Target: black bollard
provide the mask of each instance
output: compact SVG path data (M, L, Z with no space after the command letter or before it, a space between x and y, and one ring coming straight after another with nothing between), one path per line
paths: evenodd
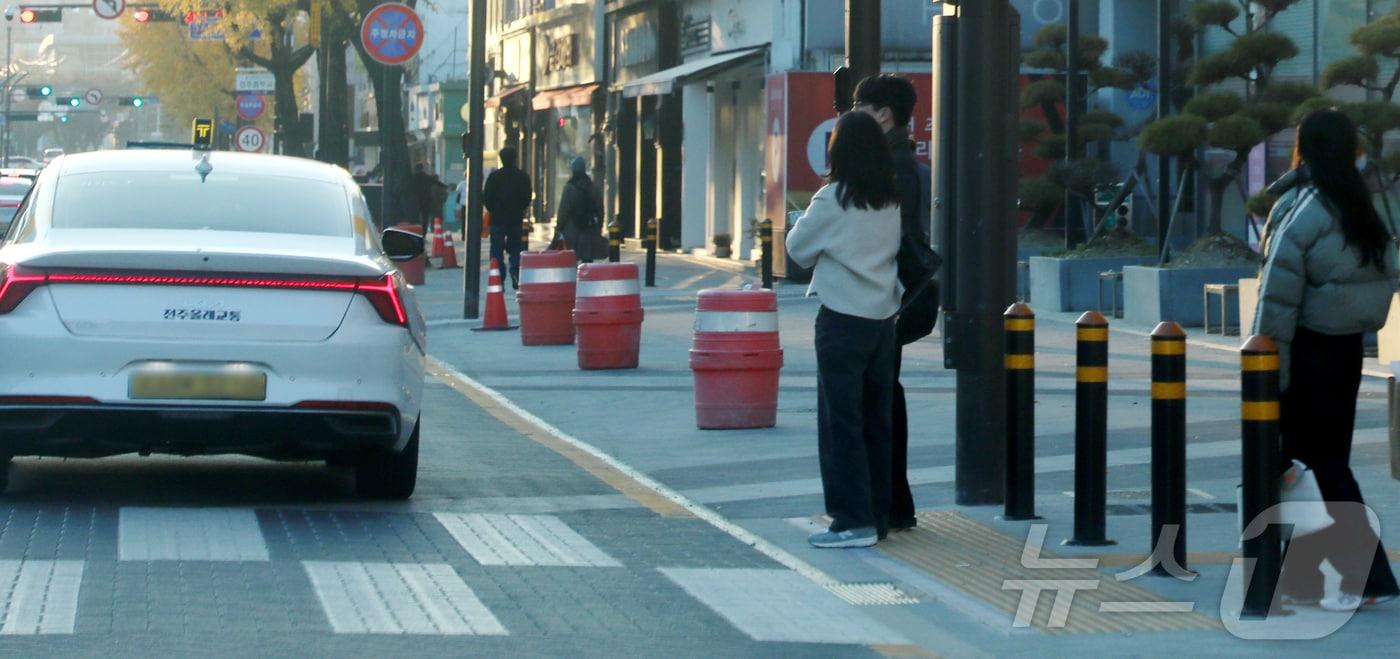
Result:
M1106 538L1107 391L1108 373L1108 322L1103 315L1095 311L1087 311L1077 320L1076 381L1074 534L1064 545L1101 546L1117 544Z
M1185 423L1186 417L1186 334L1176 322L1162 322L1151 332L1151 457L1152 509L1151 514L1153 574L1165 576L1183 576L1182 570L1188 569L1186 561L1186 511L1185 507L1186 461ZM1164 531L1174 534L1170 547L1163 546Z
M655 287L656 261L656 253L658 246L658 221L654 218L646 220L645 233L646 259L645 286L650 287Z
M1038 519L1034 510L1034 314L1030 307L1023 303L1012 304L1004 313L1007 412L1006 431L1006 463L1004 509L1003 520Z
M1250 336L1241 348L1242 490L1241 494L1242 518L1247 528L1262 514L1279 504L1280 451L1279 446L1279 358L1276 344L1265 335ZM1240 618L1265 619L1272 611L1278 612L1277 586L1282 568L1281 528L1270 522L1258 536L1243 541L1243 556L1248 566L1253 558L1252 570L1246 578L1247 586Z
M620 257L622 241L622 230L619 222L616 217L607 225L607 230L609 242L609 261L615 263L620 262Z
M774 257L772 239L772 221L764 218L759 225L759 236L762 248L761 261L762 288L773 289L773 273L772 266Z

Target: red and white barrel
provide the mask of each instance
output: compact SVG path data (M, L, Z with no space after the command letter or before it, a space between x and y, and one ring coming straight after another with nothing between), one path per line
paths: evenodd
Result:
M779 340L777 299L774 291L761 289L706 289L698 294L690 364L694 378L697 426L701 429L765 428L776 426L779 372L783 364L783 353Z
M521 253L520 286L516 295L519 311L522 345L568 345L574 343L574 328L572 318L577 276L575 252L568 250Z
M636 263L587 263L578 266L573 321L577 337L578 364L581 369L616 369L637 368L639 360L640 335L643 312L641 304L641 290Z

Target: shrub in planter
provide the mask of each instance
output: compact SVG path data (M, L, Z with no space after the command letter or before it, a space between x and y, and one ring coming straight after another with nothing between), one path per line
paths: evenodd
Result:
M721 258L729 258L732 254L732 236L728 234L715 234L712 240L715 246L715 255Z

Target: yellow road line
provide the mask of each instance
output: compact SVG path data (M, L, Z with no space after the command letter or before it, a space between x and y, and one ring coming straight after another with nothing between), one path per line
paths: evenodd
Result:
M452 376L449 367L431 357L428 361L428 372L434 377L475 403L490 415L522 435L557 453L624 495L660 515L668 517L693 517L690 511L642 484L597 457L559 439L483 393Z

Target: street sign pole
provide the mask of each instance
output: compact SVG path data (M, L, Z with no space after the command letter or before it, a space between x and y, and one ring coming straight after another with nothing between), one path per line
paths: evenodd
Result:
M1171 30L1173 11L1171 0L1158 0L1158 64L1159 68L1157 98L1158 119L1162 119L1171 115L1171 84L1173 48L1173 37ZM1162 260L1169 260L1171 254L1166 248L1169 238L1169 214L1172 207L1170 200L1172 192L1171 159L1168 155L1159 155L1158 160L1157 223L1158 253L1164 255Z
M466 262L464 276L464 319L475 319L479 317L480 299L481 240L480 236L483 214L482 190L483 186L483 160L486 66L485 46L486 36L486 0L472 0L470 16L468 123L465 153L468 163L466 218L464 226L466 249Z

